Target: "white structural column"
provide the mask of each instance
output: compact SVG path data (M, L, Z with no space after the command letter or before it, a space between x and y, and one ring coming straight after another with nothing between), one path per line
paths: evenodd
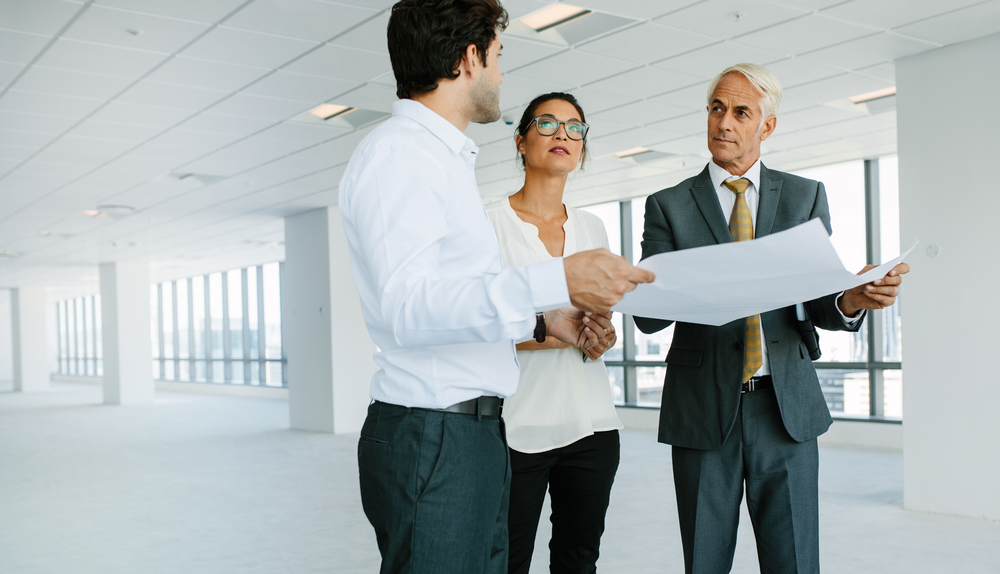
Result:
M13 328L12 323L11 294L10 290L0 290L0 381L13 381L13 361L12 342Z
M13 378L15 391L32 392L47 390L49 385L49 372L46 303L45 289L41 286L28 286L11 289L10 296L12 338Z
M1000 380L997 364L996 325L1000 324L1000 300L995 295L1000 275L997 260L997 210L1000 188L996 172L1000 115L988 111L1000 90L1000 33L900 60L896 65L901 246L918 236L922 243L910 258L912 272L904 281L902 294L904 458L904 506L909 509L1000 520L1000 450L995 439L1000 426Z
M288 363L290 426L296 429L339 433L358 432L363 424L369 399L370 379L377 368L372 357L376 349L367 332L363 319L359 299L352 276L347 245L339 211L335 206L308 211L285 219L285 261L282 290L282 314L284 345Z
M103 355L103 387L105 404L139 404L152 402L154 398L154 385L152 377L152 367L149 266L145 261L100 263L101 310Z

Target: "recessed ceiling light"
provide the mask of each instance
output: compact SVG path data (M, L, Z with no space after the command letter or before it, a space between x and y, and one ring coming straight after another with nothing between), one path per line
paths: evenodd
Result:
M85 217L106 217L107 214L99 210L85 210L80 214Z
M17 257L18 253L10 251L0 250L0 257L4 257L8 258Z
M134 36L138 36L144 34L144 31L139 29L129 28L131 29L126 29L125 32L129 34Z
M41 231L38 233L40 236L47 237L51 237L53 234L49 231Z
M544 9L527 16L520 19L520 22L539 32L559 26L590 14L590 10L562 3L552 5Z
M81 276L81 280L84 281L99 281L99 276Z
M849 100L855 104L859 104L886 97L891 96L896 94L896 86L890 87L865 93L850 97Z
M613 154L620 158L625 158L651 151L647 148L643 147L636 147L625 150L617 152Z
M347 114L356 110L356 108L341 105L329 104L323 104L314 109L309 112L312 115L324 120L327 120Z

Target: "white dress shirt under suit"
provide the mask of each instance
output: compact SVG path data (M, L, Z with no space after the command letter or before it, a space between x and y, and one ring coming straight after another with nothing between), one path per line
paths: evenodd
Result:
M723 213L728 221L735 206L736 195L730 188L723 186L724 182L744 178L749 180L750 184L744 193L747 202L756 236L757 213L759 204L759 191L761 163L759 159L741 176L734 176L713 161L708 162L709 175L718 196ZM761 341L766 343L762 345L762 365L753 376L761 376L770 375L770 367L766 342L763 330L763 323L761 323ZM857 317L846 317L837 306L846 326L852 326L862 319L866 313L859 313Z
M379 401L407 407L442 408L483 395L509 396L517 389L518 371L513 341L528 339L535 325L535 313L570 305L561 257L525 267L503 269L500 251L475 181L474 166L478 147L452 124L415 100L400 100L393 104L393 115L358 144L339 186L339 204L349 244L351 263L369 333L380 350L374 357L380 368L372 378L371 397Z

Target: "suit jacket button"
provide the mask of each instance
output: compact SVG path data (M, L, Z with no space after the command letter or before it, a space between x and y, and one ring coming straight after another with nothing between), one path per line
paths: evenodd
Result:
M743 343L739 342L735 342L733 345L734 350L738 350L736 351L742 350L743 346Z

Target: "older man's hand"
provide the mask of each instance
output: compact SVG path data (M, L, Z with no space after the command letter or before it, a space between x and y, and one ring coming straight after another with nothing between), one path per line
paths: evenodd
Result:
M895 303L902 280L902 275L908 273L910 269L906 262L896 265L885 277L846 291L838 301L839 308L846 316L851 317L857 314L861 309L880 309L890 306ZM867 264L858 274L862 274L877 266Z
M638 283L649 283L655 280L655 275L651 272L635 267L622 257L613 254L604 248L576 253L564 258L564 266L570 298L574 306L585 311L600 313L606 312L623 297L625 293L634 289Z

